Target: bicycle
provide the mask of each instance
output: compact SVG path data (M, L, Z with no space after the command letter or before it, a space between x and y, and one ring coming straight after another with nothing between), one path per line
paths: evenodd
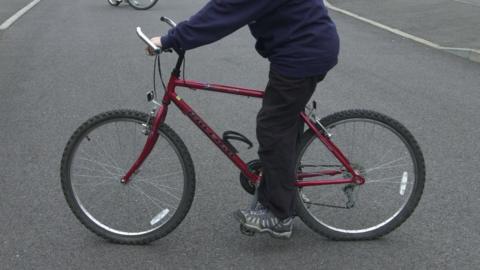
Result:
M150 114L131 110L118 110L102 113L91 118L81 125L70 138L64 150L61 165L61 182L66 201L79 221L94 233L113 242L128 244L144 244L158 239L168 234L179 225L189 211L195 192L195 173L192 159L184 143L174 130L165 123L169 104L174 103L240 170L240 182L245 191L253 195L261 178L262 165L258 160L244 162L237 154L237 150L231 143L232 139L252 145L249 139L237 132L227 130L221 138L175 91L176 87L257 98L263 98L263 91L232 86L204 83L180 78L180 71L186 52L177 52L178 58L167 85L163 82L160 61L160 50L137 26L137 35L155 52L153 90L147 94L147 100L155 106ZM425 177L425 168L423 154L413 135L399 122L385 115L369 110L350 110L334 113L321 119L316 114L316 101L300 114L308 129L304 132L297 156L296 213L308 227L328 238L336 240L365 240L378 238L392 231L403 223L412 213L418 204L423 192ZM156 65L165 91L161 100L157 100L155 81ZM161 20L174 27L176 23L162 16ZM243 234L250 235L254 234L241 225L240 229ZM251 207L255 207L255 195Z
M149 9L154 6L157 2L159 0L125 0L126 2L135 9L140 10L145 10ZM117 6L123 2L124 0L107 0L108 3L112 6Z

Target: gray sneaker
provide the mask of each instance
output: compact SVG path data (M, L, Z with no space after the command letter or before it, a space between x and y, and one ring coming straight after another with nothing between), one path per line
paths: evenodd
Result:
M293 218L289 218L282 220L280 220L271 213L267 208L257 206L254 210L239 210L234 213L235 218L243 225L250 230L256 232L262 233L266 232L270 234L272 237L282 239L289 239L291 236L293 228Z

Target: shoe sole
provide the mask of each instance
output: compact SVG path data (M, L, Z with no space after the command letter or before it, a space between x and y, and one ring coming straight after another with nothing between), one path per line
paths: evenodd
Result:
M250 230L257 233L268 233L271 237L276 239L287 240L291 238L292 232L292 231L280 233L270 230L272 229L266 228L262 229L255 226L250 225L246 223L245 217L239 212L241 211L238 211L234 212L234 217L237 221Z
M240 223L243 224L247 223L246 222L244 215L239 211L241 210L238 210L233 213L234 218Z

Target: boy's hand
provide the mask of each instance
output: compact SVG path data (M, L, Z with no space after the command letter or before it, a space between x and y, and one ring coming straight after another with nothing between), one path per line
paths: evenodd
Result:
M159 36L151 38L152 43L153 43L160 48L162 47L161 41L161 37ZM155 54L155 53L152 48L148 46L146 49L146 51L147 55L154 56Z

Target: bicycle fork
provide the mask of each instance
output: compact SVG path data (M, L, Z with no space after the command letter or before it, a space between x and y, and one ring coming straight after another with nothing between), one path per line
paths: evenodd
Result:
M164 121L166 117L168 107L164 105L160 105L158 102L154 102L157 107L153 109L150 116L145 128L148 135L146 142L139 156L133 165L121 179L121 183L126 184L129 182L132 175L135 174L138 169L149 155L154 147L158 139L159 135L158 130L160 126Z

